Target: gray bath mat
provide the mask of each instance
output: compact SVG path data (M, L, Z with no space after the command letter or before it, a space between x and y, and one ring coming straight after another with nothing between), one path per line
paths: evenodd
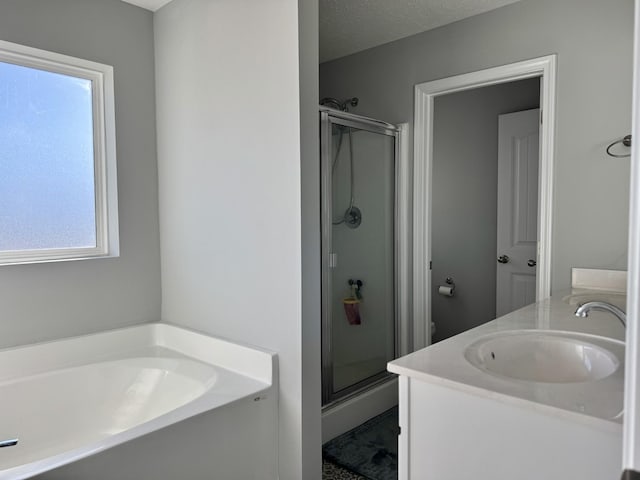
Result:
M391 409L348 432L324 444L323 449L323 456L329 460L349 470L372 480L397 480L398 428L398 407Z

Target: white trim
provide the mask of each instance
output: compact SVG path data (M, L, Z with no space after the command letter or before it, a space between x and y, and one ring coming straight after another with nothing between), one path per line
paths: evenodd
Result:
M551 247L553 175L555 123L556 54L534 59L415 85L414 158L414 217L413 250L414 260L413 289L414 347L418 349L430 344L431 332L430 304L431 300L431 281L429 267L431 256L431 209L430 188L432 180L433 146L433 114L435 97L471 89L535 77L541 77L541 90L540 107L542 111L542 124L540 128L540 142L538 244L536 299L540 300L549 297L551 290Z
M640 316L640 157L640 125L640 0L635 1L633 104L633 120L632 133L634 140L632 147L630 182L630 203L628 261L627 310L624 404L623 437L623 453L622 464L623 470L631 470L640 471L640 327L638 323Z
M432 175L432 162L425 161L431 154L433 145L432 140L432 135L425 135L421 132L433 131L433 96L424 95L417 84L415 88L414 150L414 170L413 241L413 313L414 333L413 337L414 351L431 344L431 277L430 272L431 242L426 240L431 238L431 204L428 193Z
M113 67L107 65L4 41L0 41L0 62L8 63L84 79L91 81L92 85L93 132L94 140L94 166L96 246L91 248L63 248L30 250L4 251L0 252L0 265L83 259L97 257L113 257L119 255L119 247L115 126L115 109Z
M409 123L398 124L399 132L397 139L398 143L398 148L396 172L396 186L397 190L396 199L396 217L398 237L397 256L397 291L399 336L400 336L398 356L404 356L412 351L410 320L411 305L409 291L411 283L410 272L410 259L409 255L411 250L410 237L410 197L411 187L409 150L408 146L409 136Z

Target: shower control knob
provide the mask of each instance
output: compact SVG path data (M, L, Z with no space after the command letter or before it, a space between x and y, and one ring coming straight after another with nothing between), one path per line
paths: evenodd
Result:
M508 255L502 255L498 257L497 260L499 263L504 264L509 263L510 259Z

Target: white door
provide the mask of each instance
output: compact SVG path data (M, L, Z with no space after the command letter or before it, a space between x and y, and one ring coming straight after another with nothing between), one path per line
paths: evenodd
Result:
M497 262L496 315L500 316L534 302L536 297L537 228L538 214L539 115L539 108L499 116L497 218Z

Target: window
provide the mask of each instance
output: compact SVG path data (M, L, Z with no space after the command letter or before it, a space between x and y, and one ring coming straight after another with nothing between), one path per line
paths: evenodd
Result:
M118 236L113 77L113 67L88 61L0 41L0 264L27 263L118 256Z

